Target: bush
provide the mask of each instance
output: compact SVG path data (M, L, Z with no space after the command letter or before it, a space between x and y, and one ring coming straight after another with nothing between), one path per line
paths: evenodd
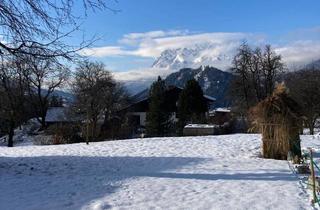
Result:
M63 144L78 143L83 141L82 137L79 135L80 131L80 126L71 124L66 124L62 125L53 125L49 127L48 128L46 131L47 134L52 135L52 144Z
M33 143L36 145L52 145L53 143L53 136L51 135L38 134L38 135L33 136Z
M102 126L100 134L100 138L103 139L108 139L112 140L119 139L125 139L132 138L134 129L134 127L126 123L116 122L117 121L112 121L108 123L108 127L107 125Z

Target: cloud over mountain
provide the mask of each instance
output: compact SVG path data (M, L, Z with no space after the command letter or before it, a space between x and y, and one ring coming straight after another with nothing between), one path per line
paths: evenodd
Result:
M185 67L197 68L202 65L210 65L224 70L231 66L232 59L238 46L245 40L252 46L262 46L267 43L271 45L277 53L281 54L288 67L298 67L311 62L320 58L320 27L308 29L303 29L271 39L276 41L269 41L267 35L255 33L203 33L191 32L187 30L170 30L166 31L160 30L141 33L131 33L123 35L115 45L90 48L81 51L82 55L99 58L110 57L133 57L145 59L154 59L153 65L140 67L135 69L127 69L123 72L115 72L116 77L123 81L144 80L154 78L158 75L164 76Z
M193 33L185 30L183 31L152 31L144 33L132 33L124 35L118 42L118 45L112 46L95 47L82 50L81 53L83 55L96 57L113 56L125 56L129 55L141 57L147 57L156 58L160 56L162 52L169 49L186 48L193 47L195 43L199 45L204 44L210 44L215 53L224 54L232 48L236 47L244 40L250 40L251 42L258 43L263 41L264 37L256 34L242 33Z

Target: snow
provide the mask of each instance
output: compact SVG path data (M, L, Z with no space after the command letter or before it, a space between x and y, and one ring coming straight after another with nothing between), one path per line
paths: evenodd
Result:
M218 112L231 112L231 110L227 108L217 108L213 111Z
M33 136L30 135L40 128L40 124L35 117L32 119L31 119L26 123L22 125L14 130L14 135L13 139L14 145L25 146L33 145ZM7 145L8 135L7 135L0 137L0 146L5 146Z
M217 47L216 43L209 42L205 42L200 44L198 43L189 43L190 45L186 47L180 48L173 48L164 50L161 54L155 61L152 65L152 68L158 68L171 69L172 71L176 71L185 68L198 68L201 66L214 66L221 69L226 70L230 68L230 65L232 56L228 56L224 53L220 53L215 50Z
M216 98L212 97L208 95L204 95L204 99L205 98L212 101L216 101Z
M259 158L261 135L249 134L237 134L233 135L197 137L135 139L131 140L98 142L88 144L54 145L48 146L0 147L0 209L47 209L156 209L288 209L311 209L308 193L301 185L297 176L292 173L286 161ZM320 147L320 139L307 136L303 136L303 142L304 146Z
M184 127L186 128L213 128L217 127L217 125L205 124L189 124Z

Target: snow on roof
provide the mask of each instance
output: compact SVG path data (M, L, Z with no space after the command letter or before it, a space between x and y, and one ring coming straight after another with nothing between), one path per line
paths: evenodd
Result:
M65 107L50 107L47 112L46 121L47 122L66 122L75 121L75 119L73 119L69 116L67 114L67 108Z
M184 127L186 128L213 128L218 127L216 125L206 124L189 124Z
M218 112L231 112L231 110L227 108L217 108L213 111Z
M204 97L205 98L212 101L216 101L216 98L212 97L208 95L203 95Z

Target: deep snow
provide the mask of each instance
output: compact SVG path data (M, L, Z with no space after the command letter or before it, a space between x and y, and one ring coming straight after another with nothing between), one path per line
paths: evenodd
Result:
M14 148L0 147L0 209L43 209L47 210L58 209L207 209L311 209L308 194L299 181L298 177L291 172L286 161L269 160L258 157L260 149L260 135L238 134L234 135L198 137L164 138L140 139L91 143L87 145L83 144L12 147ZM303 136L303 144L320 148L320 139Z

